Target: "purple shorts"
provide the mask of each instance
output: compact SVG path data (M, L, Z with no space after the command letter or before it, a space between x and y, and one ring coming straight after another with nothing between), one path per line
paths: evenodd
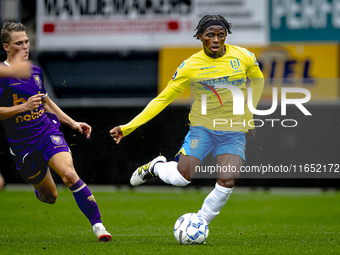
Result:
M32 151L31 151L21 158L14 157L16 164L17 169L27 182L33 184L37 184L41 182L44 178L46 176L48 164L49 159L54 155L60 152L70 152L68 145L65 140L63 133L57 130L50 134L49 134L42 138Z

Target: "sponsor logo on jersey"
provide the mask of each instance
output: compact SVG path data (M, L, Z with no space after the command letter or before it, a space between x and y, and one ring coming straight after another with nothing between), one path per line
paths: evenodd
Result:
M233 85L237 85L241 84L245 82L245 78L243 76L241 79L237 79L231 80L229 76L224 76L222 77L215 78L208 80L206 80L202 82L198 82L201 84L204 83L211 86L211 87L215 88L215 84L222 84Z
M56 135L51 135L50 137L53 143L57 145L61 145L63 142L62 138L60 136Z
M32 111L31 110L30 114L27 114L19 116L16 117L16 123L23 122L28 122L32 120L38 119L43 115L44 111L44 109L39 109L41 110L36 109Z
M18 98L18 94L13 94L13 105L15 106L17 105L26 103L28 101L24 98Z
M22 115L17 116L16 119L16 123L23 122L27 122L36 119L40 118L43 114L44 113L44 109L40 109L40 111L38 108L32 111L28 114ZM13 104L14 106L26 103L28 101L24 98L18 98L18 96L17 94L13 94Z
M238 59L233 59L235 60L230 60L230 62L232 69L237 70L240 68L240 63Z
M238 85L244 83L245 81L244 76L242 79L230 80L229 81L229 76L223 76L225 77L221 77L208 80L204 81L199 81L198 83L203 86L201 88L205 90L205 92L209 94L209 95L215 103L216 104L218 104L216 100L214 98L213 94L215 94L215 95L219 101L219 102L222 107L222 101L220 96L216 90L215 88L215 84L219 84Z
M42 82L39 76L40 75L33 75L34 80L37 86L41 89Z
M213 66L205 67L201 68L201 70L204 70L213 68L217 67L214 65Z
M218 99L220 103L221 106L222 104L222 102L220 97L216 90L215 90L213 86L209 86L209 85L203 82L199 82L203 87L206 92L208 93L215 103L216 105L217 103L214 98L213 95L209 92L211 91L215 94Z
M234 74L237 73L242 73L244 71L241 69L231 72Z

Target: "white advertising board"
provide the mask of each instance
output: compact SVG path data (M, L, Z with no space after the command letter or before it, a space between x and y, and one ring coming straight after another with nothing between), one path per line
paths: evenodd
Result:
M37 49L42 50L112 50L116 49L123 50L157 50L166 46L172 46L199 45L199 41L193 38L195 28L202 17L207 14L221 14L232 24L232 33L228 38L228 43L241 44L262 44L268 42L268 13L267 0L143 0L37 0Z

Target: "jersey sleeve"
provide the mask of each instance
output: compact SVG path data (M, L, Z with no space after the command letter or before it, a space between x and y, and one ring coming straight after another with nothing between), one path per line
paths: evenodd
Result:
M251 82L250 87L252 88L252 92L251 97L253 107L256 108L260 100L264 86L264 77L262 72L259 67L259 65L254 54L247 50L245 54L247 58L247 76L250 80ZM247 103L245 111L245 115L246 123L248 123L248 121L253 119L253 114L248 107ZM250 129L254 129L254 124L252 120L249 124L250 124ZM249 101L249 96L248 99Z
M42 70L39 68L40 73L39 74L42 84L42 88L41 93L46 95L42 96L42 98L43 98L47 96L47 92L44 84L44 76Z
M186 61L184 61L177 69L172 79L168 83L167 87L154 99L147 105L143 111L127 124L121 126L121 130L123 134L123 136L127 136L140 126L146 123L152 119L157 115L168 105L181 94L184 90L190 86L190 78L186 75L187 69Z
M173 89L169 86L167 86L162 92L145 107L143 111L127 124L121 126L121 129L123 136L126 136L133 132L136 129L142 125L146 123L152 119L157 115L168 105L176 98L182 93Z
M183 61L181 65L177 68L175 73L172 79L169 81L167 86L171 87L174 90L179 91L177 92L182 92L190 86L190 77L187 75L189 67L189 63L187 61Z
M259 65L256 59L255 54L254 54L246 49L242 49L244 50L243 54L244 53L246 59L247 67L247 71L246 69L247 75L248 77L252 75L252 73L257 72L255 71L259 70Z

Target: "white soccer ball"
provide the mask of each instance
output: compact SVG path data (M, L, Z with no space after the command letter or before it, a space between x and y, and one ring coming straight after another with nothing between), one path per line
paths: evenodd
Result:
M187 213L178 218L174 226L174 235L177 241L181 244L201 244L205 242L208 236L209 232L209 228L207 223L205 219L195 213Z

